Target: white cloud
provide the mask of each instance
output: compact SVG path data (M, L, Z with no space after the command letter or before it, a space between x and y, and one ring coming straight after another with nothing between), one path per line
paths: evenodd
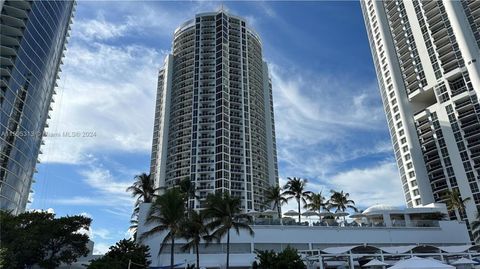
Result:
M112 239L111 233L108 229L100 228L95 228L97 229L92 229L91 233L92 235L92 240L94 240L98 238L105 240Z
M116 200L125 201L131 201L132 199L129 194L125 190L133 183L130 181L120 181L114 178L110 170L104 168L98 167L92 165L91 168L80 172L80 173L84 178L85 183L86 183L96 191L102 194L116 197Z
M104 40L119 37L125 33L127 29L127 25L119 25L106 21L103 16L99 16L99 17L95 19L85 20L80 20L75 22L75 24L78 24L76 33L79 38L89 41L100 40Z
M78 171L84 184L90 188L88 194L65 198L50 199L50 203L58 205L85 206L96 207L103 211L112 215L119 216L121 219L126 220L131 217L134 202L134 198L125 190L132 184L131 175L126 175L122 173L113 175L112 170L104 167L99 160L93 159L88 161L85 167ZM123 178L129 178L126 180Z
M34 212L38 212L42 213L42 212L46 213L55 214L55 210L53 208L49 208L47 209L31 209L28 211Z
M100 242L99 243L95 243L94 246L93 254L96 255L102 255L109 251L109 249L110 245L106 243Z
M399 179L397 165L393 162L386 162L376 166L363 169L355 168L348 171L342 172L335 175L331 178L332 185L336 186L338 190L343 190L351 194L351 198L355 200L357 204L364 207L375 204L384 203L395 206L400 206L405 204L404 198L401 191L402 189L401 182Z
M374 81L367 85L360 86L356 80L319 73L309 74L308 70L297 70L293 68L285 68L278 64L270 63L270 70L272 78L277 133L279 138L285 140L297 140L308 143L317 143L321 141L348 137L355 135L347 132L352 129L365 130L380 130L385 128L385 118L377 91L376 82Z

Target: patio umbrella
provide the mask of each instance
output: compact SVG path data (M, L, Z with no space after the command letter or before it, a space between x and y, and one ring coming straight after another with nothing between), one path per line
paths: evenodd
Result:
M347 212L342 211L334 213L335 216L340 217L348 216L350 214Z
M302 215L303 216L309 217L312 216L317 216L320 214L314 211L308 210L310 211L303 212Z
M323 217L328 216L332 216L335 214L331 212L321 212L317 214L319 215L317 216Z
M456 261L451 263L451 265L474 265L478 264L478 263L472 260L462 257L462 258Z
M376 266L380 267L390 265L388 264L383 262L378 260L379 259L372 259L372 260L367 263L368 264L363 265L363 267L378 267Z
M278 212L271 209L267 209L269 210L266 210L260 213L262 213L262 215L274 216L278 215Z
M257 211L253 209L251 210L250 210L245 214L255 217L261 215L262 213Z
M349 217L353 219L356 219L366 217L366 215L362 213L352 213L354 214L350 214Z
M388 268L391 269L455 269L455 267L450 265L444 264L439 261L435 260L421 258L414 256L413 258L398 261L394 266Z
M299 213L297 211L293 210L290 210L286 212L283 214L286 216L298 216Z

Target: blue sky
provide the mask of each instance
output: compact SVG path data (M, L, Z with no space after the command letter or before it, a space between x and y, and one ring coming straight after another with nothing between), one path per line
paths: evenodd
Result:
M181 23L193 17L195 13L216 10L221 6L221 2L180 2L78 1L77 9L52 113L47 132L53 133L74 132L95 132L95 137L47 137L33 187L35 192L30 208L39 209L53 208L58 215L84 214L93 217L91 235L96 244L95 253L105 252L111 244L128 235L128 229L133 200L124 190L138 173L148 171L152 132L157 73L170 49L174 29ZM331 189L348 191L361 208L378 203L402 206L404 202L389 138L359 3L355 1L259 2L236 2L224 1L225 10L244 17L262 38L264 56L269 65L272 78L281 184L290 175L309 179L310 190L327 192ZM284 210L295 207L292 202Z

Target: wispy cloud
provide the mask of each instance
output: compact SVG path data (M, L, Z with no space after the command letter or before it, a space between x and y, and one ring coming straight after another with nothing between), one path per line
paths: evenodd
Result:
M355 201L357 208L362 209L375 204L386 204L396 206L403 206L405 203L404 198L400 191L402 187L398 178L398 171L395 162L384 162L374 166L362 169L354 168L331 176L328 181L309 180L307 184L308 189L316 193L322 192L322 195L328 199L331 195L330 190L343 191L350 194L350 198ZM283 207L284 212L293 209L298 211L296 201L292 200ZM280 182L283 186L287 181L287 179L282 177Z
M75 22L76 26L76 37L88 41L99 41L119 37L125 33L129 26L123 24L119 25L106 21L103 15L98 15L96 19L90 19L80 20Z
M94 44L87 46L73 44L69 51L69 60L65 65L58 95L53 107L54 111L47 133L58 134L46 138L44 162L79 163L85 160L91 154L100 150L135 152L146 152L150 149L153 124L153 117L156 87L156 78L162 57L164 52L158 51L140 46L130 45L123 47L118 47L101 44ZM79 136L64 136L65 133L79 132Z
M100 238L101 239L105 240L112 239L111 232L110 230L103 228L99 228L92 230L92 239Z
M343 190L352 194L352 196L360 205L365 206L375 203L384 203L399 205L404 203L396 165L392 159L392 147L388 139L385 119L375 80L365 85L360 84L355 78L333 76L327 73L319 73L311 74L309 70L301 69L291 65L274 63L270 64L273 85L278 154L280 163L280 175L283 179L289 176L297 176L310 179L308 187L316 191L325 190L328 196L330 189ZM385 192L385 189L397 190L392 192Z

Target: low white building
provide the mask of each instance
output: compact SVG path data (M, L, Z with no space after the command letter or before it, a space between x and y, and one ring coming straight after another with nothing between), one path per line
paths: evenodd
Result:
M355 221L347 223L340 223L332 220L319 222L311 221L308 225L295 223L280 225L273 224L275 220L266 221L258 218L252 226L256 235L252 236L245 232L241 232L238 236L232 229L230 248L230 268L250 268L256 256L255 250L269 250L280 251L289 245L307 255L322 256L328 256L332 253L323 252L341 247L346 249L346 252L333 253L336 255L351 254L351 250L363 246L367 249L371 247L376 249L384 247L400 247L409 248L407 252L415 250L415 246L425 246L440 247L463 246L462 249L470 250L470 239L464 222L445 220L438 220L441 214L446 214L447 210L443 204L434 204L424 207L401 209L379 205L368 208L362 213L355 216ZM220 243L213 243L209 245L201 244L200 249L201 257L200 262L202 267L211 268L224 268L226 259L226 248L225 239ZM170 264L170 246L166 246L160 255L157 255L163 238L162 233L142 240L147 245L151 248L152 262L151 266L165 266ZM195 260L195 252L181 252L181 247L184 241L177 239L175 249L175 264L193 264ZM141 206L138 231L139 235L151 229L152 225L144 225L149 208L149 203ZM352 255L352 266L358 263Z

